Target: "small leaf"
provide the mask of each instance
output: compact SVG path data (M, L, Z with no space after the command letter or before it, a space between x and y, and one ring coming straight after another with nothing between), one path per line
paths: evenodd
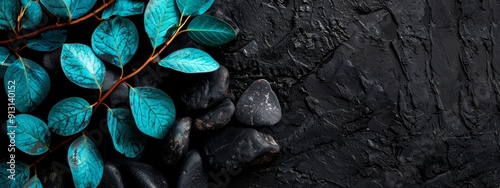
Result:
M176 0L176 3L179 10L182 15L187 16L187 15L191 15L198 12L202 6L204 6L206 0Z
M52 51L62 46L66 40L67 36L67 30L61 30L63 29L59 30L50 30L43 33L39 36L35 38L28 40L27 47L33 50L47 52Z
M67 159L69 164L73 179L75 187L79 188L96 187L98 186L102 178L104 170L104 164L102 159L97 148L91 140L87 136L83 135L74 141L73 141L68 150Z
M138 87L130 89L129 97L133 116L139 130L145 134L158 139L162 139L167 133L175 119L176 113L174 104L171 98L167 94L160 90L155 88L149 87Z
M26 114L20 114L15 116L15 120L13 125L9 120L7 123L8 127L7 128L8 133L12 133L15 137L15 144L17 148L26 153L30 155L39 155L44 153L49 150L50 138L50 134L49 130L47 126L43 121L36 117Z
M41 182L37 176L36 174L35 176L34 176L25 183L22 187L23 188L43 188L42 184L41 183Z
M50 89L50 79L48 74L41 66L34 62L28 59L24 58L20 58L10 65L5 74L4 81L5 91L8 91L9 81L15 82L15 91L16 109L23 113L27 113L32 111L40 104L41 104L48 94Z
M34 0L21 0L21 2L23 6L26 10L23 17L21 21L22 27L23 28L28 29L32 29L36 27L41 22L42 18L42 10L40 5L38 1Z
M16 31L17 19L18 14L19 16L20 6L20 2L17 0L0 0L0 13L1 11L0 18L0 30L7 30Z
M174 70L186 73L203 73L215 71L219 68L219 65L210 55L203 51L195 48L183 48L185 49L178 50L172 53L165 58L159 62L159 65L167 68L175 69Z
M150 0L146 8L144 15L144 23L146 32L148 35L152 44L153 48L155 48L161 45L166 42L168 37L167 34L170 28L177 26L180 16L175 6L175 0Z
M147 137L141 133L135 124L134 119L130 110L122 108L117 108L115 109L108 109L108 113L107 118L108 126L113 142L115 149L119 152L130 158L134 158L143 151Z
M105 61L110 63L116 66L121 68L130 61L136 52L139 44L139 36L138 31L136 27L133 22L125 18L117 17L113 19L104 21L97 27L92 36L92 48L97 55Z
M92 112L93 107L85 100L81 98L75 97L70 97L59 102L53 107L49 113L48 120L48 125L51 131L63 136L69 136L77 133L81 131L89 124Z
M145 3L143 2L138 1L134 0L116 0L112 5L104 10L102 16L103 19L108 19L112 16L114 15L121 16L123 17L136 15L141 14L144 12L144 7Z
M22 162L16 161L15 157L8 160L0 162L0 175L0 185L4 188L19 188L29 180L30 173L30 169L28 165ZM10 161L10 160L14 160L15 161Z
M64 72L68 79L74 83L84 88L93 89L97 89L101 88L105 77L105 67L101 60L94 54L91 48L86 45L82 44L64 44L61 54L61 64Z
M40 0L40 1L54 16L69 20L77 19L81 17L87 13L92 9L95 4L97 0Z
M16 58L11 54L7 48L0 46L0 78L1 80L4 76L6 71L10 65L16 61Z
M205 13L213 4L215 0L206 0L202 7L201 7L197 13L193 14L194 15L201 15Z
M206 16L202 15L194 18L188 26L187 30L189 35L192 39L198 43L206 46L215 47L223 45L231 41L236 37L236 33L232 26L225 22L217 18L210 16Z

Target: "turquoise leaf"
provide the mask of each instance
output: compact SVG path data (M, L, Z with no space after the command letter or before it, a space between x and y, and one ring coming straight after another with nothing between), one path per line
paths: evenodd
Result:
M13 124L9 121L7 121L7 129L8 133L13 133L15 136L15 143L17 148L26 153L30 155L39 155L44 153L49 150L50 138L50 134L49 130L47 126L43 121L38 118L31 115L25 114L20 114L15 116L15 120Z
M41 182L37 176L36 174L35 176L34 176L27 181L22 187L25 188L43 188L42 184L41 183Z
M50 30L43 33L39 36L35 38L31 39L28 40L27 47L33 50L39 51L46 52L52 51L62 46L66 40L67 36L67 30L64 30L60 29L58 30Z
M48 125L49 129L57 134L64 136L69 136L77 133L81 131L89 124L92 113L93 106L88 103L85 99L76 97L70 97L63 100L59 102L50 110L48 118Z
M102 16L103 19L108 19L112 16L116 15L117 16L121 16L123 17L136 15L141 14L144 12L144 8L145 4L146 3L135 0L116 0L112 5L104 10Z
M136 27L133 22L128 19L120 17L116 17L112 19L104 21L97 27L92 36L92 48L97 55L98 56L105 61L111 63L111 64L121 68L129 62L137 51L139 43L139 36L138 31Z
M135 158L143 151L147 137L141 133L135 124L133 116L130 110L122 108L118 108L114 109L108 109L107 119L109 132L112 138L115 149L119 152L130 158Z
M158 139L162 139L167 133L173 123L175 119L176 113L175 107L173 102L169 95L162 91L158 89L150 87L138 87L130 89L129 96L132 113L136 124L140 131L147 135Z
M179 10L181 14L187 16L187 15L191 15L194 13L198 13L198 12L202 6L204 6L206 0L176 0L176 3Z
M42 10L40 5L38 1L34 0L21 0L21 2L24 8L25 8L25 12L23 17L21 21L21 24L22 28L28 29L32 29L36 27L41 22L42 18Z
M198 12L193 15L201 15L205 13L213 4L215 0L205 0L205 2L202 6L198 11Z
M91 10L95 4L97 0L40 0L40 1L54 16L68 20L72 20L80 18Z
M166 68L170 68L177 71L185 73L203 73L215 71L219 68L219 63L214 60L210 55L203 51L195 48L185 48L176 51L172 53L165 58L160 61L159 65Z
M27 113L33 111L37 106L41 104L48 94L50 89L50 78L48 74L41 66L34 62L28 59L24 58L17 59L13 64L12 63L6 71L4 78L5 91L9 91L8 90L9 82L15 82L15 91L16 109L23 113Z
M0 0L0 13L1 11L0 18L0 30L7 30L16 31L17 19L18 14L19 16L20 6L20 2L17 0Z
M91 48L86 45L82 44L64 44L61 54L61 63L63 71L69 80L74 83L84 88L93 89L97 89L101 88L105 77L105 67L101 60L94 54Z
M17 188L21 187L29 180L30 174L30 169L28 165L22 162L16 161L12 162L12 163L7 160L8 161L4 161L0 162L0 168L3 170L0 170L0 185L2 185L2 188ZM16 160L15 157L14 160ZM9 170L12 169L14 170Z
M150 0L145 10L144 17L144 23L146 32L148 35L154 49L166 42L168 37L169 30L177 26L180 16L175 6L175 0Z
M215 47L223 45L231 41L236 37L236 33L233 27L227 23L215 17L202 15L194 18L190 23L187 28L188 33L191 38L196 42L202 45L211 47Z
M74 141L73 141L68 150L67 159L69 164L73 179L75 187L78 188L97 187L99 184L102 178L104 170L104 164L102 159L97 148L91 140L87 136L83 135Z
M16 58L11 54L7 48L0 46L0 78L1 80L4 76L6 71L10 65L16 61Z

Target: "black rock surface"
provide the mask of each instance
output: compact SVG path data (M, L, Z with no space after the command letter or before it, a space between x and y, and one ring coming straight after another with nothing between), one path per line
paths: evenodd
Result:
M104 171L103 176L100 183L98 187L107 188L123 188L124 186L122 177L120 172L118 168L115 164L110 162L106 162L104 166Z
M204 169L202 159L199 152L196 150L190 150L187 154L181 166L181 172L180 170L177 186L179 188L188 188L209 187L208 183L209 179L207 172Z
M163 154L163 159L166 164L172 165L176 163L179 159L185 155L188 150L190 137L190 132L192 124L192 119L189 117L185 117L177 120L173 124L165 138L163 140L162 152Z
M194 128L198 131L213 131L218 130L226 126L230 121L233 116L235 109L235 107L233 103L230 99L227 99L217 106L212 108L205 114L199 117L194 120Z
M228 97L229 93L229 73L226 67L221 66L218 70L212 73L207 77L202 79L192 87L187 89L181 98L184 105L189 109L205 109L218 103Z
M269 126L274 125L279 122L282 116L281 106L276 95L272 89L268 81L263 79L259 79L252 83L244 93L240 97L236 105L235 115L236 119L243 123L247 125L256 126Z
M144 163L135 162L131 161L127 161L120 164L119 169L123 177L124 183L127 187L131 187L154 188L168 188L168 184L165 178L162 173L152 166Z

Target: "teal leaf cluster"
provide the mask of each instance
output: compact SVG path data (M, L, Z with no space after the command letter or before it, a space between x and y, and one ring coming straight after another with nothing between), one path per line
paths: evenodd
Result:
M0 3L0 13L1 11L0 18L0 29L3 30L7 30L16 31L17 17L19 14L20 8L20 4L19 0L1 0Z
M189 24L187 28L188 33L191 38L196 42L202 45L211 47L215 47L223 45L231 41L236 37L236 33L234 29L233 29L231 25L223 21L218 18L210 16L202 15L203 16L198 16L193 19Z
M105 67L101 60L94 54L91 48L86 45L82 44L64 44L61 54L61 65L64 72L68 79L72 82L84 88L93 89L100 89L104 80L105 76Z
M167 133L174 121L176 116L176 112L174 104L172 100L169 95L162 91L158 89L150 87L136 87L130 89L129 96L132 113L136 124L140 131L147 135L158 139L162 139Z
M47 126L43 121L38 118L31 115L25 114L20 114L16 116L14 125L9 121L7 121L8 127L7 131L15 133L15 139L16 147L22 151L30 155L39 155L44 153L49 150L50 140L50 134L49 130Z
M133 116L131 111L127 109L123 108L118 108L114 109L108 109L107 119L109 132L112 138L115 149L119 152L130 158L134 158L138 156L144 149L147 137L141 133L135 124Z
M128 19L120 17L116 17L112 19L104 21L97 27L92 36L92 48L96 54L98 56L105 61L111 63L111 64L121 68L131 60L133 56L136 52L139 44L139 36L138 31L136 27L133 22Z
M218 69L220 65L207 53L201 50L194 48L185 48L176 51L172 53L165 58L160 61L159 65L163 67L168 68L185 73L201 73L212 72Z
M91 140L87 136L83 135L73 141L68 150L67 159L72 175L75 187L79 188L96 187L98 186L102 178L104 170L104 164L102 159L97 148Z
M108 19L112 16L120 16L124 17L136 15L141 14L145 11L144 10L145 3L137 0L116 0L112 5L104 10L102 16L103 19Z
M72 20L77 19L81 17L90 11L95 4L97 0L40 0L41 3L55 16L68 20Z
M16 180L9 179L9 176L12 174L6 169L10 169L10 164L6 161L1 161L0 164L0 168L4 170L0 170L0 183L1 187L10 188L18 188L23 186L29 179L30 173L30 169L28 165L22 162L16 161L14 165L15 165L15 175L13 178Z
M25 11L24 15L21 21L21 24L22 28L28 29L32 29L36 27L41 22L42 18L42 10L40 5L38 1L34 0L21 0L22 6L24 7Z
M20 112L27 113L33 111L38 105L42 103L49 93L51 82L48 74L41 66L34 62L28 59L24 58L20 58L10 65L6 72L4 77L4 81L5 91L8 91L9 81L14 81L16 85L15 93L16 107Z
M175 0L150 0L145 10L144 17L144 23L146 32L150 39L153 48L156 48L166 42L168 37L167 35L169 30L177 26L180 16L176 8L175 4Z
M33 50L39 51L46 52L52 51L62 46L66 40L67 36L67 30L61 29L57 29L59 30L50 30L43 33L39 36L35 38L28 40L27 47Z
M4 77L6 71L9 66L16 61L16 58L11 54L7 48L3 47L0 46L0 79Z
M37 176L36 174L35 176L34 176L27 181L22 187L25 188L41 188L43 187L41 183L41 182Z
M67 136L75 134L81 131L89 124L92 112L93 106L88 103L85 99L77 97L70 97L59 102L53 107L49 113L48 120L48 125L51 131L63 136Z

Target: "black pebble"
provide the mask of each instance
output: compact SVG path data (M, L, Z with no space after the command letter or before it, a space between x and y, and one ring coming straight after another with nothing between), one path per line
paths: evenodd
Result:
M171 165L175 164L183 155L187 152L189 144L189 138L192 121L190 117L183 117L185 118L178 119L173 125L166 136L163 141L163 158L165 163Z
M282 116L281 107L279 103L278 99L276 95L272 90L270 85L268 81L263 79L259 79L251 84L249 88L242 94L238 101L236 105L236 109L235 113L236 119L242 123L253 126L269 126L274 125L279 122Z
M186 155L186 157L182 165L178 181L177 188L189 188L208 187L208 182L209 178L207 173L204 170L200 153L196 150L190 150Z
M218 70L210 74L210 76L199 81L194 87L188 88L182 96L181 99L188 109L205 109L214 105L220 102L228 97L229 93L229 74L228 70L224 66L220 66Z
M194 121L195 126L193 127L198 131L211 131L218 130L224 127L228 124L232 117L234 113L235 109L235 107L233 103L230 99L227 99L217 106L213 108L204 115L198 118Z

